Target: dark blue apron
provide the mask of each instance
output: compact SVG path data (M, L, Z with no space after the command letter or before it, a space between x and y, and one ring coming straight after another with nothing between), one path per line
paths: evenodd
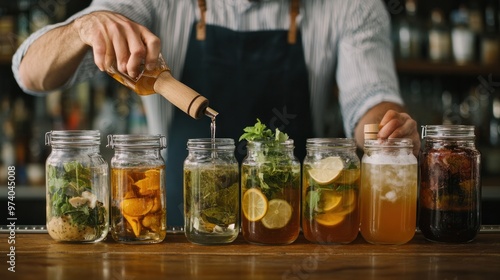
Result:
M201 41L196 39L196 23L192 29L181 81L195 90L208 99L212 108L219 112L216 121L216 138L234 138L236 145L235 155L240 163L246 153L243 144L238 142L244 127L254 125L257 118L272 129L278 128L289 135L295 142L295 154L301 161L305 155L305 139L312 136L312 126L310 110L308 76L306 69L300 33L296 34L296 44L288 44L288 30L268 31L238 32L222 27L206 25L206 38ZM166 162L167 212L167 225L172 226L183 226L183 162L187 155L186 145L189 138L210 138L210 118L195 120L176 108L168 137L168 150Z

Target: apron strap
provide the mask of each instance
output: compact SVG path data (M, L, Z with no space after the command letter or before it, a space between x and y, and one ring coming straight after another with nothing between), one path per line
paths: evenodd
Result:
M295 44L297 37L297 32L296 17L298 16L300 8L300 0L292 0L290 10L290 26L288 32L288 44ZM198 6L200 10L200 19L197 24L196 35L196 40L204 41L206 37L206 10L207 12L206 0L198 0Z
M297 32L296 17L298 16L300 7L300 0L293 0L291 1L290 14L290 26L288 32L288 43L291 44L295 44L297 39Z
M200 11L200 19L198 23L197 22L196 35L196 39L200 41L204 41L206 37L206 25L205 20L207 7L206 6L206 0L198 0L198 4Z

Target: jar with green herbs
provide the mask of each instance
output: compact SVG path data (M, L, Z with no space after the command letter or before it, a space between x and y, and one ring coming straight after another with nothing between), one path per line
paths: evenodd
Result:
M159 135L126 135L108 135L108 146L114 149L115 153L111 161L111 235L114 240L121 243L136 244L146 244L162 242L166 236L166 215L165 170L165 163L160 151L166 147L166 137Z
M294 242L298 236L300 228L300 172L301 168L300 163L294 155L294 141L277 129L275 133L258 121L254 127L247 127L239 140L247 140L247 154L242 163L241 170L241 184L242 232L244 239L248 242L256 244L289 244Z
M307 154L303 162L302 205L302 230L306 239L315 243L337 243L346 244L352 242L358 236L360 220L359 203L360 173L360 160L356 153L356 147L354 139L340 138L311 138L306 141Z
M71 131L51 131L46 133L45 137L46 145L51 146L51 152L46 161L46 209L47 229L49 234L54 240L64 242L92 243L101 241L107 236L109 228L109 191L109 168L107 163L100 154L100 132L95 130L73 130Z
M207 139L189 139L187 143L188 155L184 162L184 203L185 225L185 234L188 240L193 243L206 245L231 243L235 240L239 233L240 226L239 219L239 166L234 154L235 147L233 139L224 138Z

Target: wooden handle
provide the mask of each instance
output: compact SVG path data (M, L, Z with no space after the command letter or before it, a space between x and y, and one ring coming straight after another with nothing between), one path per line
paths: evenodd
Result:
M372 139L376 139L378 138L377 135L379 131L379 125L377 124L365 124L364 127L364 138L365 140Z
M158 77L154 85L155 92L161 95L171 102L174 105L195 119L201 118L204 114L204 112L208 106L208 100L192 89L174 78L169 71L163 71Z

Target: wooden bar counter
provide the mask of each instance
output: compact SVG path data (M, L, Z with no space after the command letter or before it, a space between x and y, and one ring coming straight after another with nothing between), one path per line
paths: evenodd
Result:
M301 234L295 243L284 246L260 246L246 243L241 236L231 245L205 246L189 243L182 233L169 233L163 243L150 245L127 245L114 242L110 236L103 242L92 244L71 244L54 242L47 233L15 233L15 272L9 271L10 234L4 232L0 234L1 245L0 250L1 260L0 279L87 279L232 279L428 279L499 279L500 273L500 231L481 231L474 242L466 244L445 244L428 242L418 232L410 243L398 246L386 245L374 245L367 243L359 236L353 243L346 245L319 245L310 243Z

